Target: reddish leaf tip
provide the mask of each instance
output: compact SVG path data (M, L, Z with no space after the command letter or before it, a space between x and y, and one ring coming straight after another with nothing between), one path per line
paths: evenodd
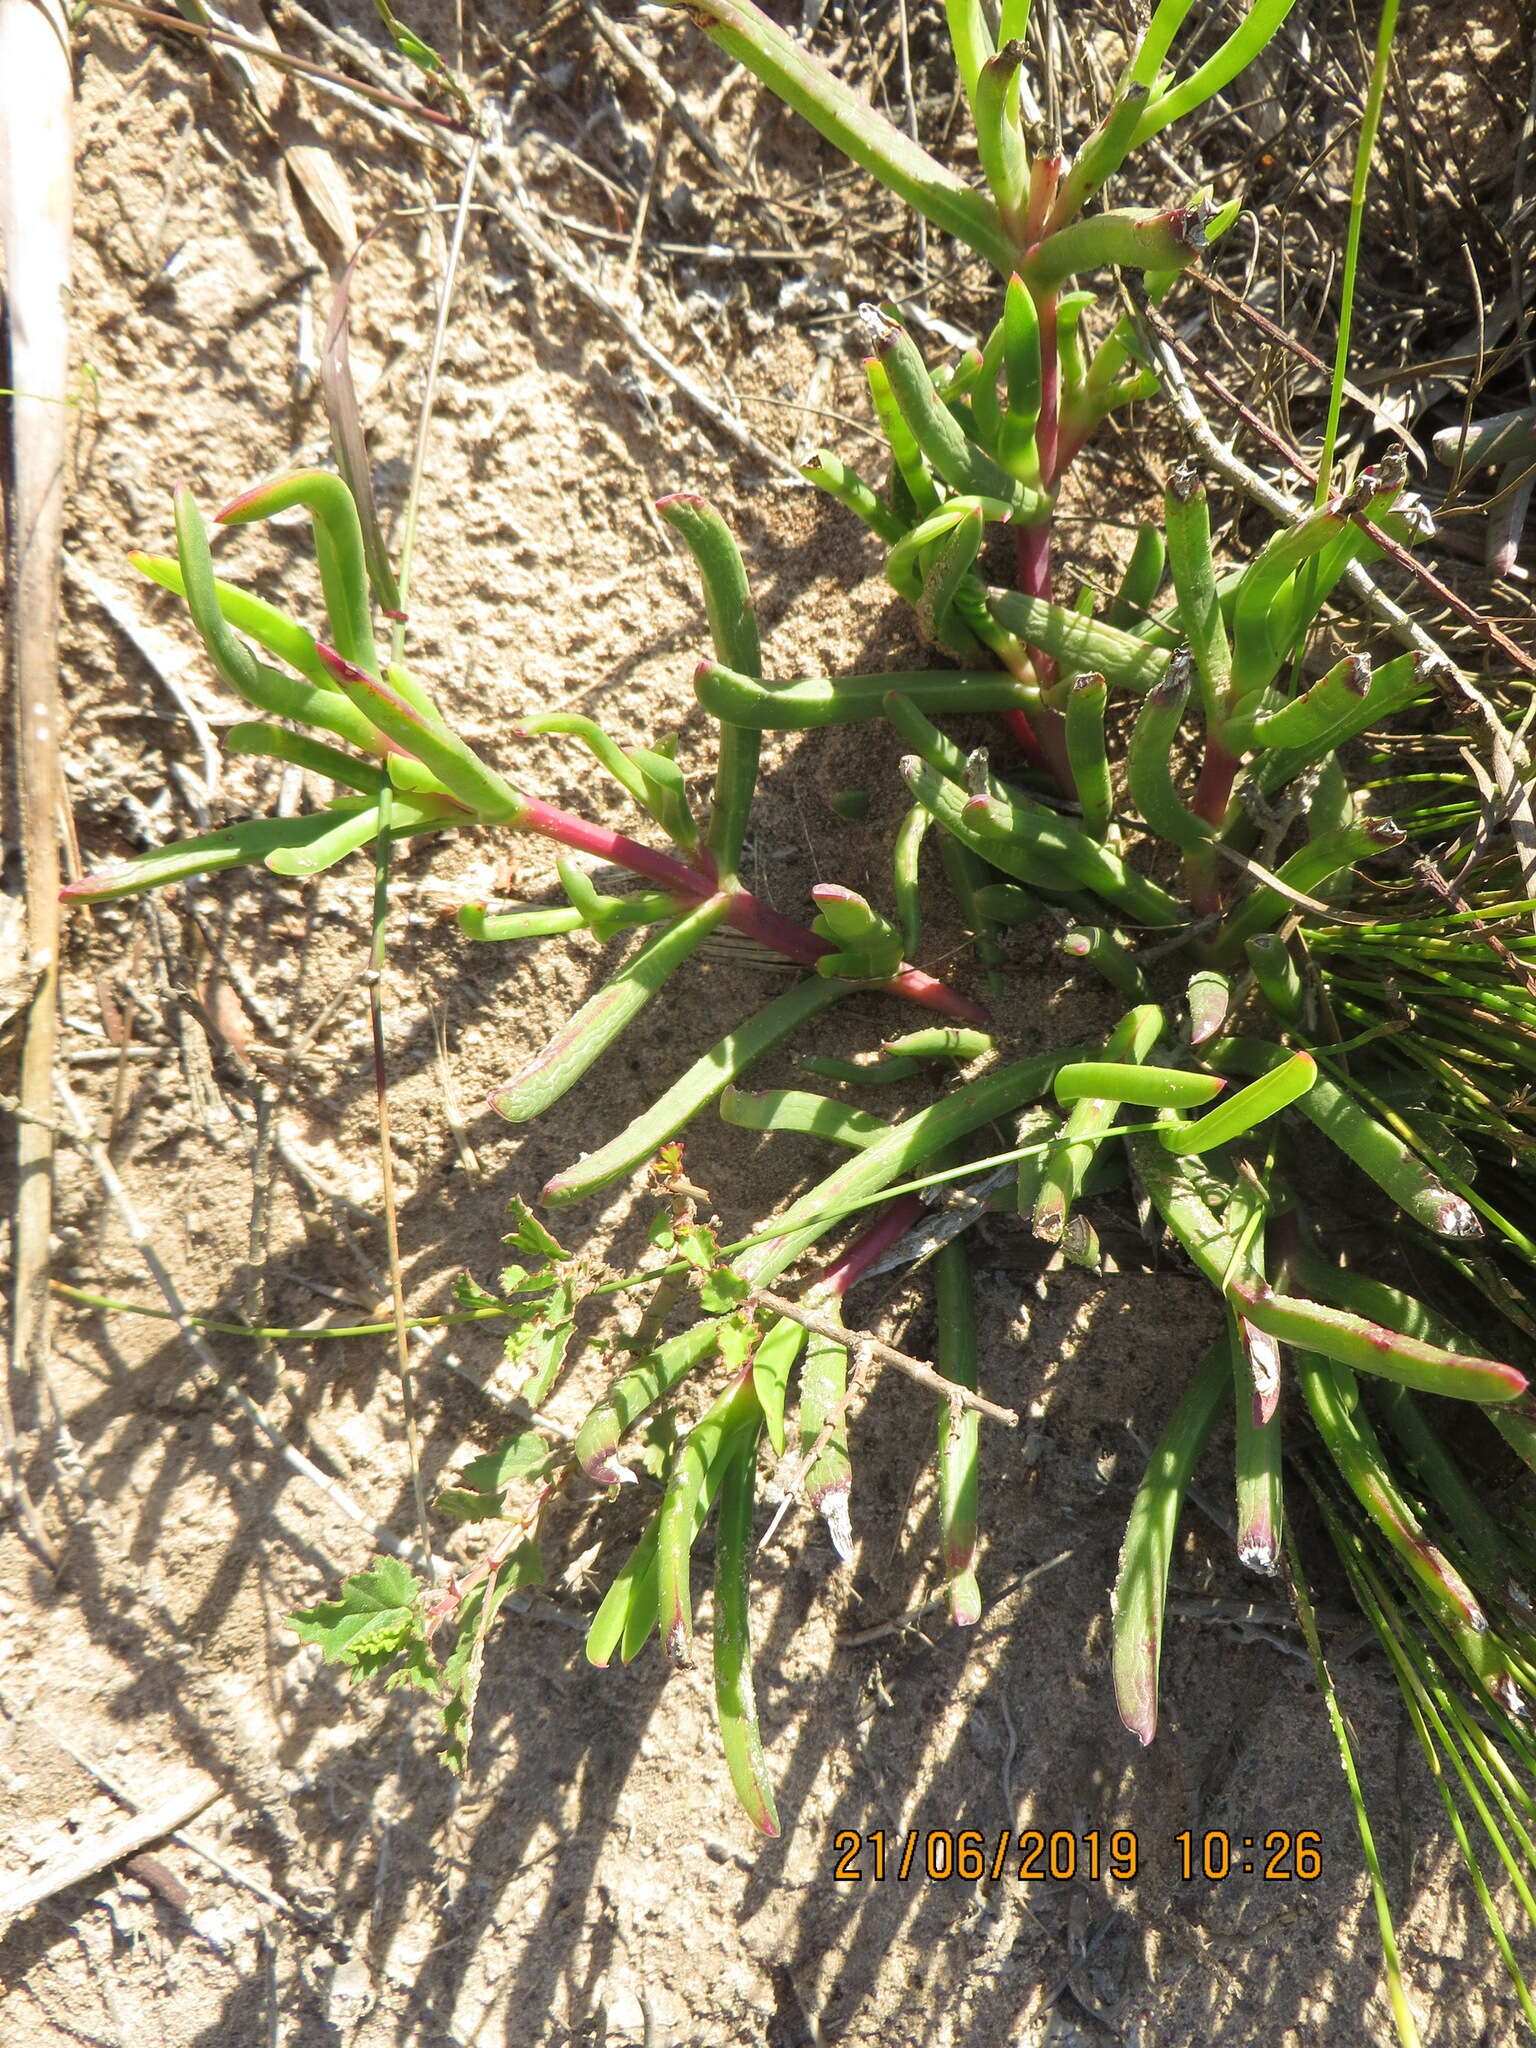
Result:
M327 643L316 639L316 651L323 665L340 679L355 683L370 684L375 680L365 670L349 661Z
M215 522L221 525L239 523L252 515L250 509L261 493L254 488L235 496L214 514Z

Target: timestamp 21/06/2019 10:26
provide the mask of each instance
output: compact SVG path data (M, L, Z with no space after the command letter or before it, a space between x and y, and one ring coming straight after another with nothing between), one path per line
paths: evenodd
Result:
M849 1829L835 1834L833 1879L839 1883L1004 1879L1048 1883L1107 1877L1133 1883L1142 1872L1147 1855L1137 1831L1002 1830L994 1835L978 1830L911 1830L900 1836L878 1830L863 1835ZM1312 1882L1322 1874L1322 1837L1316 1830L1271 1829L1239 1836L1227 1830L1183 1831L1166 1841L1182 1882L1220 1882L1240 1874L1271 1882Z

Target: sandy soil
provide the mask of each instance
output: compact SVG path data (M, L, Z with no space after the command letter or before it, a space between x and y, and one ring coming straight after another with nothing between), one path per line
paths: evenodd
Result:
M1143 1756L1116 1720L1107 1679L1107 1587L1140 1462L1212 1322L1207 1298L1106 1209L1107 1277L1052 1271L1001 1225L981 1259L985 1386L1028 1414L1018 1437L985 1437L986 1619L966 1633L919 1609L936 1587L929 1403L884 1381L855 1423L857 1558L844 1569L809 1516L791 1517L760 1558L760 1698L785 1835L764 1845L737 1812L717 1749L706 1671L589 1670L576 1629L637 1526L628 1502L573 1529L539 1617L509 1617L490 1646L470 1775L459 1784L434 1763L432 1715L416 1700L352 1694L283 1621L369 1558L369 1537L286 1467L162 1323L60 1307L52 1376L63 1425L31 1440L58 1572L0 1533L0 1886L106 1834L125 1812L95 1772L143 1807L206 1775L221 1796L180 1839L65 1891L0 1932L0 2034L9 2048L151 2039L160 2048L541 2042L1283 2044L1388 2040L1373 1923L1351 1816L1310 1671L1275 1592L1230 1565L1219 1497L1190 1519L1164 1668L1165 1727ZM390 220L360 274L352 346L387 507L398 515L442 259L449 175L361 121L289 95L271 140L192 53L97 17L81 74L76 336L100 397L76 423L67 653L69 791L85 861L274 800L279 772L232 760L209 789L195 733L101 599L158 635L164 672L216 726L234 716L171 601L133 581L126 550L169 545L171 481L187 477L205 504L325 448L317 394L301 374L341 252L283 167L280 142L309 136L345 180L360 226ZM690 568L648 505L673 486L705 489L738 525L778 673L914 658L852 523L735 452L492 220L472 219L432 438L412 626L417 662L472 736L547 795L628 823L576 750L511 736L535 708L580 708L635 741L678 729L690 774L711 764L688 682L704 631ZM227 1042L283 1097L278 1124L311 1182L275 1181L264 1312L289 1325L377 1308L383 1252L363 973L369 874L354 863L307 890L258 873L72 919L66 1025L70 1080L104 1125L116 1077L108 1026L125 1011L134 1037L113 1157L189 1305L238 1314L253 1219L250 1100ZM601 1140L774 983L739 953L704 962L548 1122L514 1131L476 1106L595 984L590 943L471 950L444 909L487 886L538 898L554 881L540 850L480 842L404 854L386 989L404 1260L413 1308L443 1308L455 1273L495 1274L505 1201ZM798 297L790 261L625 266L627 233L656 139L655 104L574 15L504 64L510 163L542 206L618 237L571 244L651 335L777 448L795 431L770 402L805 404L808 437L862 411L846 329L808 324L875 260L851 225ZM1515 2018L1382 1674L1334 1637L1426 2039L1449 2048L1513 2039ZM218 1339L219 1366L380 1525L408 1534L411 1503L399 1395L383 1340L283 1347L281 1357ZM860 734L773 748L754 840L754 887L799 915L817 878L881 889L898 749ZM984 1883L833 1881L842 1831L1136 1830L1136 1882ZM419 1382L430 1481L513 1426L487 1391L497 1340L472 1333L425 1347ZM60 1157L58 1277L144 1303L152 1289L87 1163ZM654 239L771 247L772 208L724 194L675 135L652 193ZM706 1119L688 1163L732 1227L816 1172L816 1147L761 1146ZM1310 1828L1324 1843L1319 1883L1180 1882L1177 1833ZM999 1014L999 1043L1017 1052L1101 1013L1025 936ZM720 136L752 147L762 191L786 193L830 166L741 85L716 104ZM228 535L221 569L312 613L311 569L287 526ZM933 1321L922 1281L869 1288L858 1313L920 1351ZM725 70L676 24L639 31L701 106ZM834 1050L869 1046L901 1013L859 997L827 1027ZM596 1244L635 1241L624 1190L567 1220ZM975 981L959 932L937 928L926 963ZM601 1376L595 1358L550 1403L571 1424ZM828 801L855 784L874 794L869 822L849 828ZM211 1047L176 995L192 988L227 1035ZM537 21L516 7L482 29L507 44ZM335 997L312 1050L291 1050ZM444 1113L463 1104L465 1157Z

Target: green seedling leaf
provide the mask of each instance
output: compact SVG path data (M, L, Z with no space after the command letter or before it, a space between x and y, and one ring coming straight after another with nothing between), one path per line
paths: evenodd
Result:
M573 1255L562 1247L549 1231L520 1198L514 1196L509 1200L508 1209L514 1227L503 1236L502 1242L513 1248L542 1259L558 1262L570 1259Z
M985 512L978 507L963 511L950 532L931 549L921 577L921 588L915 606L919 630L931 643L946 648L963 660L981 653L979 643L964 623L956 601L968 586L975 600L980 601L980 587L971 573L985 536Z
M853 1205L863 1204L978 1127L1010 1114L1047 1091L1058 1066L1071 1056L1073 1047L1002 1066L952 1090L942 1099L890 1129L797 1200L777 1221L777 1235L744 1254L735 1267L757 1287L766 1287ZM618 1379L585 1420L576 1438L575 1459L595 1485L614 1485L631 1476L616 1460L618 1444L644 1414L715 1353L720 1323L705 1320L680 1333ZM1170 1169L1175 1163L1159 1151L1158 1156Z
M759 1337L758 1329L750 1314L736 1313L725 1317L715 1327L716 1343L722 1363L733 1373L740 1373L746 1368L752 1356Z
M1282 890L1260 883L1246 896L1227 919L1220 936L1205 949L1212 965L1223 966L1241 960L1247 939L1277 923L1292 906L1295 896L1312 896L1331 877L1359 862L1400 846L1405 836L1392 820L1374 819L1324 832L1286 859L1275 873Z
M548 1443L535 1432L525 1432L466 1464L459 1476L459 1483L439 1493L435 1504L438 1511L457 1521L477 1521L501 1517L505 1511L507 1490L519 1482L544 1477L557 1460Z
M1343 692L1332 693L1336 715L1325 733L1308 740L1283 744L1271 738L1253 769L1262 794L1273 794L1311 766L1332 756L1347 742L1397 716L1429 694L1432 684L1431 666L1416 652L1389 661L1373 672L1364 697L1354 698L1352 709Z
M895 1085L915 1077L921 1072L920 1062L910 1058L884 1057L860 1062L812 1055L799 1062L805 1071L819 1078L854 1086L882 1086Z
M1035 1236L1050 1244L1062 1244L1075 1204L1120 1108L1120 1100L1105 1094L1076 1100L1055 1144L1034 1171L1035 1192L1031 1225ZM1125 1015L1105 1043L1105 1063L1142 1065L1166 1029L1166 1016L1157 1005L1145 1004Z
M1111 986L1138 1002L1146 999L1148 991L1144 975L1132 952L1118 932L1095 926L1076 926L1068 930L1061 939L1060 948L1063 955L1074 962L1081 962L1094 970Z
M224 752L232 756L278 759L296 765L332 781L373 796L383 788L385 780L375 761L364 761L328 745L282 727L251 721L239 722L227 729L223 737Z
M1119 267L1149 271L1180 270L1201 255L1207 246L1205 209L1198 205L1164 209L1114 208L1088 215L1058 229L1037 246L1021 269L1026 283L1036 291L1050 290L1081 272Z
M313 874L371 839L380 828L377 805L349 805L295 818L253 819L96 869L62 887L60 894L65 901L102 902L117 900L205 874L261 863L278 873ZM401 815L404 805L398 805L390 828L396 837L450 827L460 815L444 806L431 807L425 801Z
M942 495L914 434L899 407L885 366L878 356L871 355L863 362L871 400L879 428L891 451L892 463L886 491L891 507L905 534L916 523L941 509Z
M734 1078L803 1023L840 999L846 990L824 979L810 979L783 993L713 1046L651 1106L611 1141L550 1180L540 1194L545 1204L563 1204L578 1200L642 1164L724 1089Z
M1104 676L1088 670L1069 679L1065 723L1067 756L1082 813L1082 829L1097 841L1105 839L1113 811L1113 795L1104 724L1108 693Z
M1231 989L1228 977L1214 970L1200 970L1189 978L1186 997L1191 1046L1200 1046L1215 1038L1225 1024L1231 1004Z
M987 592L988 607L996 621L1026 644L1048 652L1067 676L1089 671L1103 674L1112 685L1141 695L1166 672L1169 659L1167 651L1106 623L1021 592L990 587Z
M731 1458L739 1454L744 1437L754 1440L763 1420L748 1368L737 1367L730 1385L680 1443L663 1499L658 1530L658 1616L666 1655L676 1664L691 1662L692 1627L691 1554L696 1532L695 1510L708 1473L718 1467L726 1473ZM741 1318L748 1348L757 1335L749 1319ZM722 1349L727 1331L731 1323L721 1327Z
M504 1355L518 1376L513 1387L518 1398L534 1409L539 1408L553 1387L564 1364L575 1329L574 1316L581 1292L574 1281L566 1281L554 1288L531 1317L509 1335L504 1346Z
M595 931L603 920L602 898L585 870L567 856L559 856L556 861L556 874L562 888L585 928Z
M1257 0L1227 40L1188 78L1176 85L1166 81L1154 87L1156 64L1161 62L1160 54L1150 70L1144 68L1151 35L1138 58L1134 75L1139 82L1153 87L1137 125L1132 146L1138 148L1173 122L1204 106L1268 47L1296 0ZM1173 21L1169 39L1188 9L1177 5L1169 10Z
M434 49L398 18L386 0L374 0L375 7L381 21L400 55L424 73L451 84L451 77L442 59Z
M1145 522L1139 527L1131 558L1115 597L1106 610L1104 623L1124 631L1129 631L1140 626L1151 617L1151 609L1162 583L1166 559L1166 549L1162 533L1153 523Z
M1444 1626L1452 1633L1472 1672L1497 1696L1501 1682L1508 1683L1499 1645L1472 1590L1444 1553L1428 1539L1410 1501L1398 1486L1348 1372L1335 1360L1299 1349L1294 1361L1297 1379L1334 1464Z
M1038 920L1043 912L1043 905L1027 891L1011 883L990 883L974 892L973 904L978 913L992 923L1005 926L1023 925ZM1140 989L1129 992L1145 993Z
M1364 656L1348 655L1300 696L1255 720L1252 735L1255 747L1330 746L1335 732L1346 732L1369 695L1372 676L1371 664Z
M641 1539L612 1581L586 1633L585 1652L589 1664L605 1669L616 1650L628 1645L632 1633L639 1638L637 1648L647 1639L656 1622L656 1559L660 1509L651 1518Z
M1193 463L1184 463L1171 471L1165 496L1167 559L1178 601L1179 626L1198 674L1206 730L1219 736L1225 728L1232 694L1232 656L1218 595L1211 536L1209 505L1204 483Z
M913 795L951 834L993 866L1044 893L1085 889L1146 924L1172 928L1184 920L1175 897L1067 820L1021 794L1006 801L985 797L968 798L959 786L921 760L909 757L900 763L900 771Z
M541 1583L544 1575L538 1543L529 1540L518 1547L489 1581L473 1588L459 1610L457 1642L443 1663L442 1676L447 1695L441 1707L446 1738L441 1761L457 1776L465 1771L489 1630L504 1599L518 1587Z
M819 912L811 927L816 935L829 941L837 950L819 957L815 968L821 976L855 979L886 979L902 966L902 935L856 892L839 885L827 884L814 887L811 892Z
M404 1666L391 1679L391 1686L414 1682L436 1691L440 1679L424 1631L422 1583L402 1561L390 1558L376 1558L368 1569L347 1579L335 1598L289 1616L289 1624L301 1640L319 1646L327 1661L343 1665L360 1678L377 1678L403 1658Z
M618 1460L617 1450L624 1437L649 1410L675 1390L683 1380L716 1355L720 1320L701 1319L621 1374L590 1411L577 1434L573 1450L575 1461L595 1486L612 1486L634 1482L635 1474Z
M1433 1168L1389 1127L1370 1114L1343 1085L1321 1073L1297 1103L1302 1113L1413 1220L1444 1238L1477 1239L1483 1234L1476 1212L1463 1197L1445 1186ZM1271 1075L1291 1063L1281 1048L1246 1039L1233 1039L1212 1050L1212 1062L1238 1071Z
M706 1276L699 1289L700 1303L707 1312L713 1314L726 1314L741 1304L750 1292L749 1284L725 1266L718 1266Z
M147 579L185 599L197 624L203 604L237 633L244 634L291 667L335 702L335 684L319 658L316 637L269 603L212 576L211 554L207 556L205 579L201 562L193 561L191 580L179 560L135 551L128 559L134 568ZM199 532L205 555L209 544L194 502L187 493L187 513L196 517L196 527L183 528L182 492L177 492L177 542L184 560L190 543L195 550ZM305 715L302 722L313 724L324 721ZM198 584L200 595L194 606L192 588ZM245 695L243 684L230 683ZM277 710L277 706L262 704L259 708Z
M923 896L919 866L922 846L932 820L929 812L921 804L909 807L895 836L892 847L892 890L905 957L916 958L921 943L923 919Z
M999 429L999 454L1007 470L1028 480L1030 466L1039 464L1034 438L1042 400L1042 361L1038 315L1033 297L1021 277L1013 275L1006 289L1003 315L999 331L1005 402Z
M701 497L680 493L657 501L657 511L686 541L700 575L716 660L748 678L761 676L760 643L755 610L741 556L733 535L720 514ZM761 742L757 730L721 720L714 797L707 837L708 848L723 881L735 876L748 824L756 785Z
M852 1471L848 1453L846 1414L848 1346L821 1332L811 1332L801 1373L797 1432L799 1457L809 1461L804 1484L807 1501L822 1515L839 1560L846 1564L853 1558L850 1507ZM841 1320L839 1305L834 1301L821 1305L835 1323Z
M995 199L1002 222L1016 241L1024 238L1030 177L1030 166L1020 114L1021 72L1027 53L1021 40L1009 43L982 64L971 91L977 146L984 174Z
M1047 508L1043 493L1023 485L970 440L936 394L922 354L902 328L884 318L878 308L866 305L860 309L873 347L887 375L897 405L926 462L952 491L967 497L991 499L1012 506L1016 518L1026 521L1040 517Z
M1284 940L1272 933L1263 933L1247 940L1244 951L1256 983L1267 1005L1281 1024L1299 1024L1302 1018L1305 1005L1305 993L1300 973Z
M702 1275L709 1275L721 1263L717 1234L708 1226L688 1223L674 1227L674 1248L679 1256Z
M909 533L888 552L885 572L888 583L914 606L920 604L924 581L931 567L938 562L944 545L963 527L979 546L986 519L1005 523L1011 516L1012 506L1004 500L974 495L953 496L911 529ZM952 601L976 553L973 547L951 578L948 602Z
M994 56L996 44L981 0L945 0L946 22L955 59L968 98L974 103L981 68Z
M1192 663L1183 651L1175 656L1166 674L1146 692L1126 750L1127 785L1133 802L1152 833L1187 852L1203 847L1212 836L1212 825L1192 813L1178 793L1173 775L1175 741L1190 693Z
M379 803L338 815L332 812L318 814L329 821L329 828L308 837L304 843L276 848L265 856L264 863L271 872L290 877L303 878L323 872L376 838L383 828L382 808Z
M1085 205L1116 172L1132 148L1148 97L1148 87L1133 77L1122 82L1109 109L1078 152L1060 188L1052 212L1053 221L1065 223L1077 217Z

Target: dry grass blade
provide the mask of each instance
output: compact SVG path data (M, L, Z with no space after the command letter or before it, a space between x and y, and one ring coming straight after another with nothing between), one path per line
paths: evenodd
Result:
M854 1353L891 1367L956 1407L971 1409L1009 1428L1019 1427L1018 1413L946 1378L925 1362L898 1350L867 1331L853 1330L804 1303L761 1288L756 1297L776 1314L799 1323L812 1332L849 1345Z
M648 85L662 108L676 120L678 126L722 179L735 190L743 189L738 176L659 69L619 26L591 0L579 0L579 4L599 35Z
M93 1877L175 1833L223 1797L223 1788L210 1779L200 1778L146 1810L123 1821L0 1894L0 1925L87 1878Z
M379 602L387 611L399 608L399 593L378 518L364 431L350 364L348 325L352 282L364 245L360 245L350 257L333 294L320 354L321 386L338 468L357 503L370 579Z
M59 754L58 634L66 458L68 350L67 302L73 205L72 83L67 22L58 0L0 0L0 240L6 277L12 418L8 513L10 599L7 663L14 707L19 819L26 889L28 969L33 985L25 1019L20 1097L38 1115L48 1114L58 1034L60 761ZM24 1366L43 1360L47 1349L49 1244L52 1214L52 1135L43 1125L21 1123L17 1133L18 1189L15 1223L12 1363ZM8 1389L0 1404L11 1490L36 1539L40 1535L17 1469Z
M338 87L379 107L399 109L415 118L455 133L466 133L463 123L414 99L367 84L219 28L206 26L134 4L134 0L94 0L94 4L139 20L147 26L187 36L250 55L323 86Z
M1184 368L1186 361L1208 386L1266 439L1309 484L1316 484L1317 474L1292 447L1268 428L1221 383L1196 365L1187 347L1146 301L1145 294L1129 281L1126 289L1172 405L1191 440L1215 470L1283 524L1294 526L1304 514L1295 501L1262 478L1215 432L1195 397ZM1536 676L1536 662L1487 619L1364 515L1354 511L1349 516L1396 566L1406 571L1524 675ZM1424 629L1376 583L1359 561L1349 563L1342 579L1401 642L1455 673L1459 687L1472 694L1460 668Z
M292 1446L248 1393L222 1367L183 1302L150 1231L133 1206L119 1174L92 1131L79 1100L60 1072L54 1076L54 1087L65 1114L65 1121L46 1120L50 1133L64 1135L78 1145L92 1165L122 1225L159 1290L187 1348L288 1467L308 1482L349 1522L367 1532L373 1544L390 1555L409 1558L411 1551L387 1530L373 1523L368 1514L337 1482ZM20 1112L17 1120L27 1124L34 1120L30 1113Z

